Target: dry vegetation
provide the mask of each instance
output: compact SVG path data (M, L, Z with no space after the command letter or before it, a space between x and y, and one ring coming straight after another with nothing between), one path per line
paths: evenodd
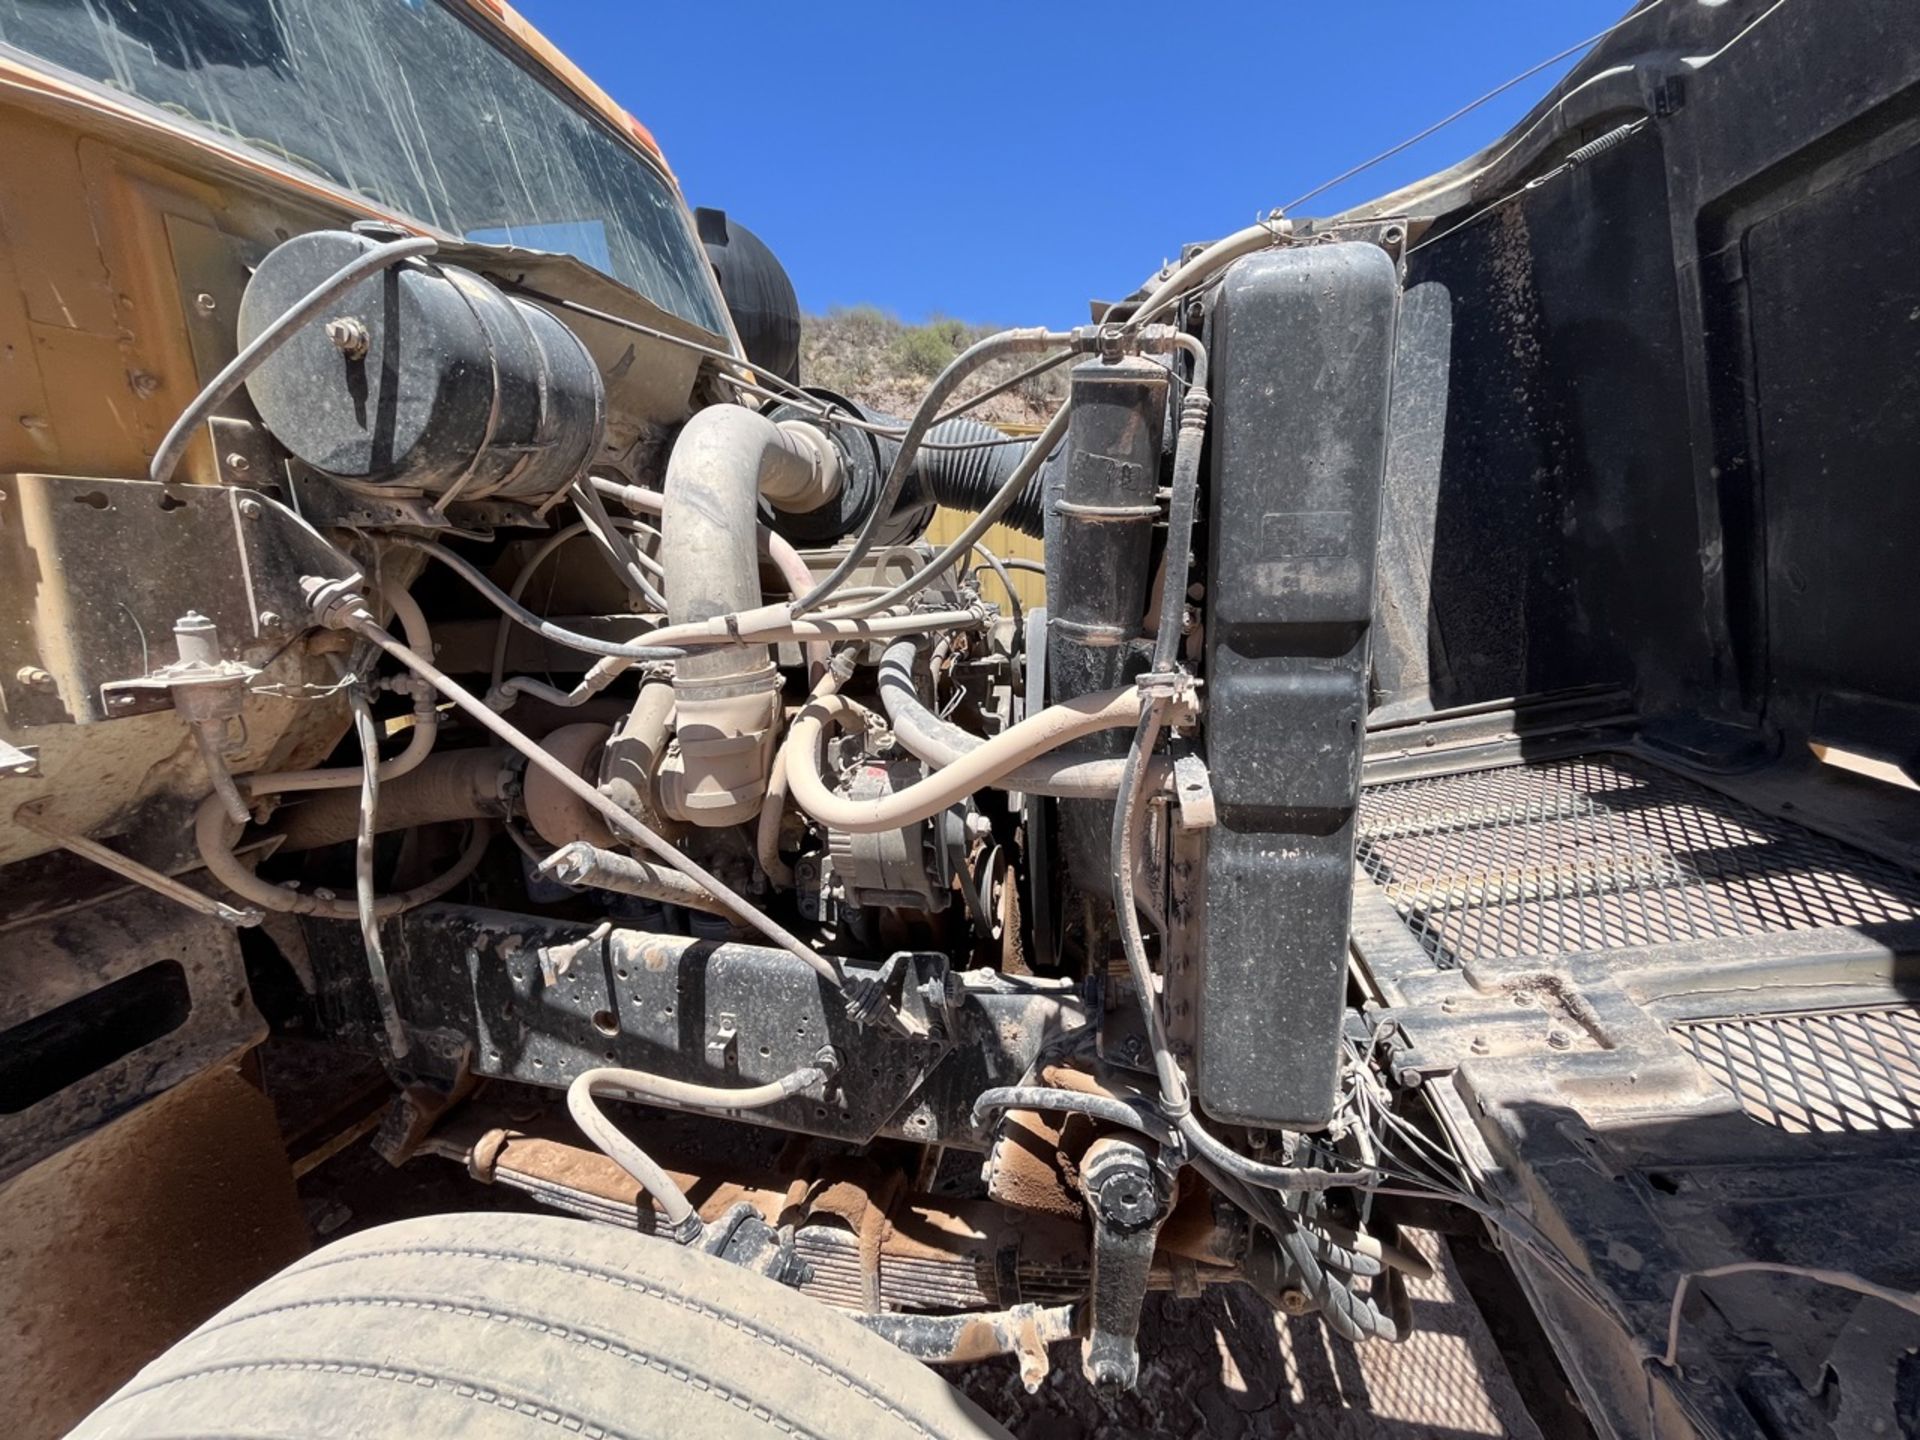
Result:
M921 325L907 325L894 315L871 306L857 306L804 317L800 374L804 383L829 388L882 411L901 416L909 414L930 381L956 354L995 329L937 316ZM1066 366L1026 381L971 413L989 422L1016 425L1042 425L1066 392ZM1027 361L984 366L967 385L969 395L1013 377Z

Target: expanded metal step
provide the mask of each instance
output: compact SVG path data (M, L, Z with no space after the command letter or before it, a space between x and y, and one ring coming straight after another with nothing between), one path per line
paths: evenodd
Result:
M1920 876L1629 757L1606 755L1384 783L1363 792L1358 860L1440 967L1481 959L1516 959L1798 930L1862 926L1920 918Z
M1672 1027L1674 1034L1716 1081L1731 1091L1753 1117L1793 1133L1907 1130L1920 1126L1920 1012L1905 1006L1792 1015L1731 1017L1690 1021Z

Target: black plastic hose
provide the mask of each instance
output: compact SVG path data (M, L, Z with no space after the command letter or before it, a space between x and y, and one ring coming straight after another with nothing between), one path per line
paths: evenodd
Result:
M986 444L1007 438L996 427L971 418L961 417L942 422L929 430L928 440L945 444L965 444L973 448L954 450L922 450L916 467L932 497L942 506L975 514L984 508L1031 450L1031 445ZM1043 483L1046 471L1042 468L1033 474L1001 516L1002 523L1035 539L1043 538Z

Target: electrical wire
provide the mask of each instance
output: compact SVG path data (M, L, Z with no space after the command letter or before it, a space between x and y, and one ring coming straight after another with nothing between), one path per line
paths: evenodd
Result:
M511 600L519 601L537 570L567 542L588 531L585 520L570 525L547 537L525 561L506 591ZM497 627L490 668L490 690L498 688L502 683L513 617L503 613ZM658 539L658 531L641 521L617 518L611 521L616 527ZM640 551L635 558L657 567L657 563ZM666 604L662 599L660 605L663 612Z
M1413 135L1302 194L1282 207L1282 213L1291 213L1311 200L1377 166L1452 125L1518 85L1559 63L1583 52L1664 5L1668 0L1649 1L1601 31L1537 63Z
M669 608L665 597L646 572L637 549L627 544L596 490L583 475L572 486L574 508L603 556L624 584L639 595L658 612L667 612ZM655 568L664 583L664 570L656 564Z
M1436 233L1430 233L1406 249L1404 255L1409 256L1431 245L1460 233L1517 199L1544 186L1577 168L1581 162L1570 158L1474 211L1461 220ZM1611 143L1617 143L1646 128L1652 122L1646 118L1622 126L1600 138Z

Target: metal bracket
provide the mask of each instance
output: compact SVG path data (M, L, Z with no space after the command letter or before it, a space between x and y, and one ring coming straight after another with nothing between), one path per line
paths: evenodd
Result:
M1198 831L1210 828L1217 824L1217 809L1208 769L1198 755L1188 753L1177 756L1174 761L1174 794L1176 802L1178 827L1184 831Z
M424 496L403 493L377 494L349 488L294 463L289 468L294 508L314 526L357 529L395 526L488 539L496 527L551 528L538 511L526 506L498 500L453 501L451 519Z
M1138 1142L1117 1134L1095 1140L1081 1160L1079 1183L1093 1228L1090 1318L1081 1353L1086 1378L1097 1386L1131 1388L1138 1378L1137 1332L1158 1232L1169 1208L1169 1189L1164 1172Z

